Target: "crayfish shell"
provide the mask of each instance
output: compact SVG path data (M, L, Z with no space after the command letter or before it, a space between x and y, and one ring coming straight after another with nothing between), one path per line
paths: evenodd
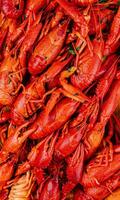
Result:
M9 200L18 200L16 199L25 200L30 200L30 196L32 188L34 183L33 178L34 180L33 174L29 173L31 172L29 170L25 175L21 176L17 181L16 180L14 184L13 182L13 185L10 191L10 193L8 199Z

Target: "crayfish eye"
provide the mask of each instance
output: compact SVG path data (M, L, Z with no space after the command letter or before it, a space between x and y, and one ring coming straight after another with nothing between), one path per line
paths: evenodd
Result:
M16 4L15 7L18 11L20 9L20 5L18 4Z

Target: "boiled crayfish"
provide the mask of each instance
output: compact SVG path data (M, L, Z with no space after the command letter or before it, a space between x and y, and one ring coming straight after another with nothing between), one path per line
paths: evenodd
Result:
M119 54L120 46L120 8L118 0L13 0L0 0L0 200L106 200L116 200L120 199L120 58Z

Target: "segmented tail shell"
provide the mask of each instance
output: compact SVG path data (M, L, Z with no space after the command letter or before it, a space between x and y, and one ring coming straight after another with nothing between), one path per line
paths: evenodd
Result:
M8 199L9 200L14 200L18 199L25 200L29 200L31 191L34 183L33 180L34 179L33 176L29 170L25 175L21 176L14 184L13 182L13 186L11 188L10 193Z

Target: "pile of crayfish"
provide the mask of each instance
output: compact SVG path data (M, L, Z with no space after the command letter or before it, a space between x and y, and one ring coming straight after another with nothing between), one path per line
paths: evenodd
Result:
M110 200L120 200L120 0L0 0L0 200Z

